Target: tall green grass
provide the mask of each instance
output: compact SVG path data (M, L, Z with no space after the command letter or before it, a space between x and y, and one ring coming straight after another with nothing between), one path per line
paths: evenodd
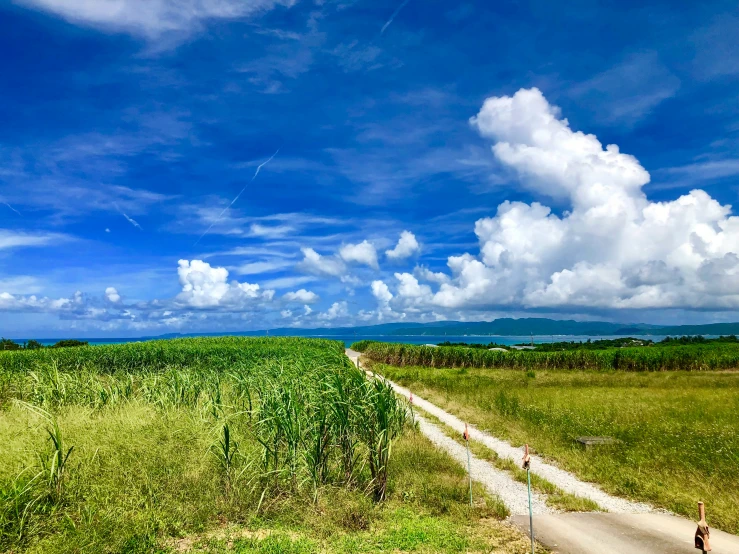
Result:
M16 405L26 407L47 424L52 454L39 453L41 463L17 467L11 481L0 484L0 549L14 546L28 537L28 522L63 501L65 484L74 479L75 445L69 444L63 424L57 416L81 407L101 416L131 406L149 406L167 418L183 412L212 437L209 458L226 499L238 495L236 489L247 489L258 497L260 507L283 494L299 494L308 489L315 498L325 485L369 490L378 502L386 497L391 448L406 424L406 407L385 384L369 380L344 355L343 344L335 341L284 338L260 339L230 337L149 342L134 344L0 353L0 413ZM48 478L31 477L39 472Z
M370 344L376 343L378 341L369 340L365 339L353 343L351 346L351 349L360 352L364 352Z
M382 343L366 341L358 346L366 357L374 361L397 366L420 366L438 368L485 368L579 370L589 369L600 370L645 371L682 370L694 371L734 369L739 368L739 344L719 344L660 347L617 348L605 350L576 350L552 352L526 351L512 351L506 352L457 347L438 348L403 344Z

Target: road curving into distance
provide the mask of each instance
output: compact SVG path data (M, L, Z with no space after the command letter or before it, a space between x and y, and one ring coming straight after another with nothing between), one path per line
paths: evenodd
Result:
M663 511L659 511L644 503L634 502L608 494L594 484L582 481L574 475L546 462L536 456L531 456L532 462L531 472L542 477L566 492L592 500L608 513L556 513L548 506L544 495L534 494L532 499L535 537L555 554L625 554L686 554L696 552L693 543L696 523ZM472 456L472 478L505 503L512 515L510 520L528 535L529 529L528 502L526 487L512 478L509 473L498 469L483 460ZM443 430L420 416L416 416L420 431L435 445L450 455L466 468L467 460L465 448L447 435ZM522 450L470 425L470 439L479 442L494 451L501 457L520 462L523 454ZM461 434L464 429L464 421L414 394L413 404ZM711 554L739 554L739 537L711 529ZM378 375L368 372L372 377L385 379L399 395L409 399L410 391ZM361 353L346 348L346 355L359 367Z

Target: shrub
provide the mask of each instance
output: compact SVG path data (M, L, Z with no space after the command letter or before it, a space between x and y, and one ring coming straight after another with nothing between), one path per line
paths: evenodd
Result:
M73 340L61 340L50 347L53 348L61 348L74 347L85 346L89 345L87 341L82 341L71 339Z

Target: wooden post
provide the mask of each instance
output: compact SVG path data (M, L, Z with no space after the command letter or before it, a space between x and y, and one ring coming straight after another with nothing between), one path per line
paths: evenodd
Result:
M703 554L712 550L710 543L710 531L706 521L705 520L705 510L704 503L699 501L698 503L699 515L698 527L695 534L695 548L701 550Z

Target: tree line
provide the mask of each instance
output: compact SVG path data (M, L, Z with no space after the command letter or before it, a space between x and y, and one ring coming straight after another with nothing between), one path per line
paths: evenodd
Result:
M22 344L17 343L10 339L2 338L0 340L0 351L29 350L37 350L47 348L43 344L36 340L30 340L26 341ZM71 339L61 340L52 345L48 346L48 348L58 348L84 346L88 345L88 341L83 341Z

